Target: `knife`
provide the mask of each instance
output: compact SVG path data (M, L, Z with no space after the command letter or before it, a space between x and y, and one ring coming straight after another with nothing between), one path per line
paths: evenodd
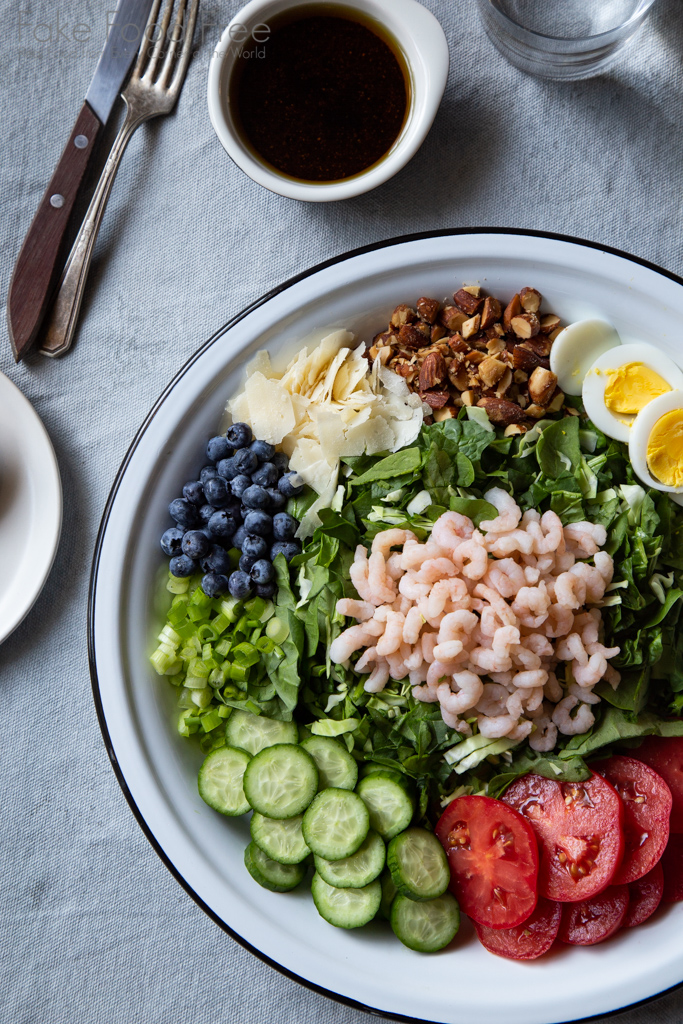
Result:
M10 340L16 362L21 359L34 342L58 279L65 253L63 245L73 207L78 197L99 136L109 117L139 49L153 0L119 0L113 22L84 102L66 146L39 206L19 254L10 284L7 306L7 321Z

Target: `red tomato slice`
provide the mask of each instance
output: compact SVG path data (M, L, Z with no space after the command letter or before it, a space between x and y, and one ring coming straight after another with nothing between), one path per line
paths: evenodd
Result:
M672 793L673 803L669 829L673 833L683 833L683 737L666 738L651 736L645 739L641 746L632 752L632 756L650 766L661 776L668 785Z
M675 902L683 900L683 835L675 834L670 836L667 846L661 861L664 877L664 888L662 902Z
M661 863L657 863L648 874L629 885L629 905L622 927L633 927L641 924L649 918L657 909L662 899L664 887L664 875Z
M611 936L620 928L628 910L629 900L629 891L627 886L609 886L606 890L588 900L564 906L559 932L559 939L567 944L584 945L592 945L603 941Z
M537 897L538 849L533 830L522 816L500 801L482 796L462 796L450 803L437 823L435 832L447 853L451 870L451 890L459 901L462 910L475 922L495 929L511 928L525 921L535 909Z
M615 787L624 804L624 818L623 825L625 845L623 860L613 879L613 884L629 884L645 876L660 859L666 847L669 836L669 821L672 804L671 792L665 781L648 765L631 757L614 756L608 760L593 765L596 771Z
M624 842L622 828L623 813L622 802L616 791L607 781L596 775L581 783L561 783L532 774L514 781L502 799L525 816L533 826L541 849L538 889L541 896L561 902L578 902L595 896L610 884L622 858Z
M562 915L562 904L540 897L535 909L529 918L520 925L509 929L495 929L475 923L475 928L479 939L486 949L495 954L508 958L519 960L528 960L538 958L550 949L558 934Z

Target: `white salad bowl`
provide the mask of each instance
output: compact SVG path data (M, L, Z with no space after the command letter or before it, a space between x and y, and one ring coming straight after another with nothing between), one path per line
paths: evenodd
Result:
M494 296L507 297L526 284L538 287L552 310L568 321L598 316L613 323L623 341L649 341L676 359L683 313L683 281L655 267L610 250L560 237L502 230L478 230L399 239L337 258L284 284L237 316L196 352L159 399L139 431L118 474L104 514L93 567L89 623L90 656L94 693L104 737L117 777L144 832L173 874L211 917L257 956L308 986L348 1004L396 1018L464 1024L551 1024L615 1012L683 983L683 904L669 905L643 926L625 931L597 947L565 947L533 963L496 958L479 945L468 922L450 948L430 957L409 951L379 922L355 932L335 929L318 916L306 887L282 897L259 887L246 872L242 855L250 836L247 819L225 819L205 806L197 793L198 747L177 735L174 712L175 691L147 662L164 614L153 603L166 570L157 540L167 525L167 504L202 465L203 444L216 431L227 398L239 387L245 361L263 346L282 361L307 337L327 328L346 326L366 340L386 325L388 313L400 302L413 302L423 293L441 299L465 283L479 283Z
M208 109L212 125L222 145L235 164L255 181L271 191L290 198L312 202L336 201L362 194L382 184L404 167L416 153L424 141L437 113L446 85L449 66L448 43L440 24L431 12L413 0L326 0L331 14L337 6L342 12L351 9L387 30L400 47L410 76L410 100L404 125L387 154L368 168L346 179L330 182L308 182L293 178L279 171L257 155L245 142L237 126L229 95L229 83L245 41L252 47L271 18L297 7L311 7L311 0L251 0L235 16L225 30L210 62L207 92Z

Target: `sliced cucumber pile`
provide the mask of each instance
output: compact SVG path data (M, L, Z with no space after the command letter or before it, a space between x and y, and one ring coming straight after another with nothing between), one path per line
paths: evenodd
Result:
M451 876L445 852L432 832L411 825L416 804L404 775L366 764L359 782L357 761L337 739L312 735L303 726L301 742L296 724L277 721L236 709L226 722L226 745L210 751L200 769L198 783L200 795L211 808L229 817L253 811L250 825L251 841L244 854L245 867L258 884L274 892L287 892L302 884L312 858L316 866L310 887L317 911L329 923L345 929L362 927L380 913L404 945L418 952L433 952L449 944L459 927L458 903L446 890Z
M399 940L409 948L418 952L436 952L450 943L458 932L460 919L458 901L449 893L445 893L437 898L421 902L417 902L400 893L394 899L391 907L390 922L393 930Z
M431 900L440 896L447 890L450 879L450 871L445 851L434 834L422 828L415 828L408 829L392 839L388 846L387 863L394 883L398 892L414 901Z
M200 796L213 809L225 815L236 816L246 813L251 807L243 789L243 778L250 759L249 754L242 750L227 746L212 751L205 759L198 774L198 787Z
M313 758L319 771L319 789L331 788L354 790L358 780L358 765L353 757L339 741L332 738L312 735L301 741L301 745Z
M313 759L303 748L295 744L277 744L263 749L251 759L244 775L244 792L252 808L262 814L275 819L285 819L298 816L308 807L318 788L318 772Z

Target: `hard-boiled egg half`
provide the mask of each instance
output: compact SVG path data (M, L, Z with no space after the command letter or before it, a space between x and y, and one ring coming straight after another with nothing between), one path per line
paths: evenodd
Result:
M621 344L620 338L614 327L608 322L597 319L586 319L569 324L557 336L553 342L550 354L550 370L557 375L559 388L565 393L575 396L581 395L584 378L594 361L603 353Z
M593 362L584 379L582 393L586 413L598 428L607 435L628 443L636 416L656 399L678 390L683 390L683 372L663 353L653 346L643 343L622 345L604 352Z
M637 415L631 429L629 441L629 457L634 470L640 479L652 488L677 494L683 494L683 390L670 390L649 402Z

